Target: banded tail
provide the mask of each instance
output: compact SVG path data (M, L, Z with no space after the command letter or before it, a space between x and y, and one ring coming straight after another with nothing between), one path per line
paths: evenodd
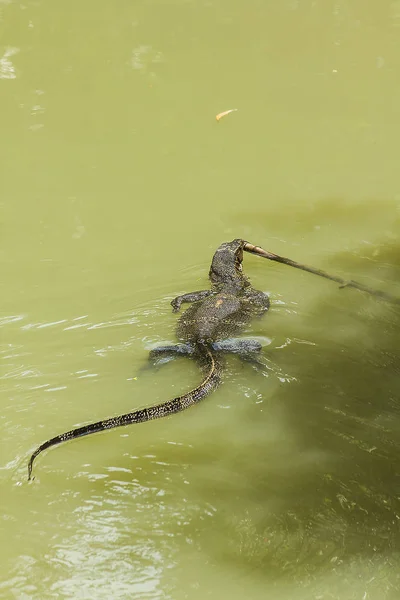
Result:
M186 393L173 399L157 405L145 408L73 429L69 431L51 438L39 446L31 456L28 465L28 481L32 479L32 474L33 464L38 455L45 450L61 443L81 437L110 429L148 421L168 416L184 410L199 402L213 391L219 386L221 379L221 366L219 362L215 357L211 349L203 345L199 347L198 356L206 362L207 372L203 380L197 387Z

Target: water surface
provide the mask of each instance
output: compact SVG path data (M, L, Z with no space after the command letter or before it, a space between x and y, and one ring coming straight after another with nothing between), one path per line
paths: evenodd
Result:
M168 303L175 295L206 287L211 255L220 243L241 236L272 251L400 296L400 196L398 142L400 135L400 3L282 1L159 2L0 1L0 89L2 244L0 531L0 598L164 599L397 600L400 596L400 497L399 308L287 267L246 255L243 267L255 286L271 294L271 312L251 327L251 334L266 338L261 371L229 358L223 387L200 405L173 418L90 437L54 449L38 458L34 483L26 484L26 464L32 450L46 439L78 425L174 397L197 383L200 375L192 362L180 359L153 372L145 369L149 347L174 338L175 318ZM214 115L230 108L239 109L217 123Z

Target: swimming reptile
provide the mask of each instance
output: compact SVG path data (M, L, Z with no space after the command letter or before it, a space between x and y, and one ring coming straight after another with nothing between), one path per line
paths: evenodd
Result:
M60 443L109 429L165 417L183 410L199 402L217 388L221 381L222 366L218 355L222 352L234 352L245 358L261 349L261 344L257 341L245 339L232 339L233 336L242 331L251 319L262 315L270 308L268 295L252 288L249 280L242 271L243 249L257 254L258 248L240 239L236 239L231 242L221 244L214 254L209 273L212 289L192 292L176 297L171 303L174 312L179 312L182 303L192 303L179 319L176 332L179 344L155 348L150 353L151 358L168 358L178 355L191 355L197 361L204 371L204 377L201 383L189 392L159 404L79 427L49 439L38 447L31 456L28 465L28 479L32 479L32 470L34 461L41 452Z

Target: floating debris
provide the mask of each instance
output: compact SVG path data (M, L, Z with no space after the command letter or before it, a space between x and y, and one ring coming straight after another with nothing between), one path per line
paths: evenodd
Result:
M238 109L234 108L236 109L231 109L220 113L216 115L216 120L218 121L227 115L238 110Z

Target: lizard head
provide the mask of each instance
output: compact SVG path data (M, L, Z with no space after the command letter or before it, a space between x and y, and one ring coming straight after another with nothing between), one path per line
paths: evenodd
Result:
M243 283L248 281L242 272L243 250L245 241L240 239L236 239L231 242L226 242L220 245L213 257L209 275L210 279L213 284L235 282L235 281Z

